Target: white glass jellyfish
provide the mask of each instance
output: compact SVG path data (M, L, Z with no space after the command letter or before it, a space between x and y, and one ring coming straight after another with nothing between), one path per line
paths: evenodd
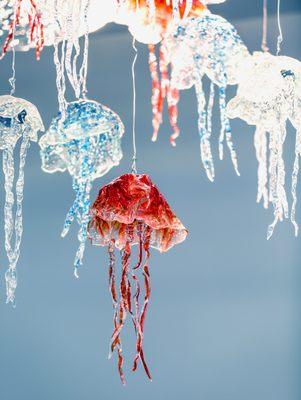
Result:
M63 118L60 112L57 117L53 119L49 129L41 138L39 142L41 149L42 169L49 173L68 171L72 177L73 183L72 185L76 195L75 199L67 214L62 233L62 238L67 234L74 219L78 221L80 228L78 235L80 244L74 262L76 276L77 269L82 263L87 235L87 227L89 219L90 193L92 181L104 175L114 166L118 165L122 157L121 138L124 132L124 127L118 115L106 107L95 101L87 100L80 100L68 104Z
M177 105L179 98L178 91L195 87L198 104L198 124L200 139L201 158L209 180L214 181L214 165L211 151L210 140L212 124L211 119L214 100L215 84L219 89L219 99L221 118L221 129L219 141L219 157L223 159L223 144L225 136L234 167L239 176L236 154L232 142L230 125L226 113L226 87L237 83L236 72L236 67L249 53L233 26L223 18L206 11L201 16L179 20L171 26L161 45L163 60L161 64L162 81L167 88L167 96L170 113L170 119L174 132L171 138L171 143L175 146L175 140L179 134L179 130L177 126ZM211 80L210 94L207 107L202 82L205 75ZM154 113L154 131L153 140L156 140L159 126L162 120L161 115L156 117ZM171 67L171 77L168 83L168 67L169 63ZM153 100L153 108L157 110Z
M292 178L292 192L293 202L291 212L291 220L295 228L295 234L298 235L298 226L295 220L296 200L297 202L296 189L299 166L299 157L301 153L301 63L295 59L283 56L274 56L267 52L256 52L251 56L247 57L238 71L239 81L237 95L227 104L227 113L230 118L239 118L256 127L254 142L258 164L258 189L257 202L263 201L264 208L268 208L269 203L273 203L274 211L274 222L269 226L267 235L268 239L272 236L276 223L289 216L289 209L285 186L285 166L283 158L283 147L286 136L286 124L289 119L297 132L296 136L295 159Z
M24 180L24 170L27 151L31 141L38 141L37 132L45 130L39 113L36 107L26 100L14 97L10 95L0 96L0 148L3 152L3 168L5 184L5 197L4 214L5 236L5 248L9 263L9 267L5 274L6 284L7 303L14 303L15 299L15 292L17 285L17 275L16 268L20 253L20 246L23 232L22 211ZM16 182L15 194L14 191L15 172L14 155L14 149L19 139L23 139L20 146L19 172ZM15 216L13 208L16 200L16 207Z
M89 6L87 14L87 21L85 21L85 16L83 10L86 6L86 0L0 0L0 22L1 26L0 35L0 42L5 53L9 48L13 47L17 50L25 51L35 46L38 59L44 45L49 46L54 44L56 40L67 40L70 33L69 31L70 23L75 25L74 33L77 38L82 35L87 31L92 32L99 29L109 22L113 20L114 11L116 7L117 0L89 0Z

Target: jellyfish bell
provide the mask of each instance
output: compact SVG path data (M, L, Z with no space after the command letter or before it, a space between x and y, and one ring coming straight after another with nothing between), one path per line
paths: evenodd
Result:
M109 271L109 283L114 309L114 330L111 338L109 357L116 349L118 356L118 367L121 380L125 385L125 379L123 371L123 359L121 339L120 335L126 320L127 313L131 315L136 333L136 355L134 359L132 371L136 371L139 359L140 360L149 379L151 379L151 375L144 357L143 346L144 323L151 290L150 285L149 262L150 246L164 253L177 244L185 240L187 234L187 230L173 212L163 196L147 175L131 174L126 174L119 177L101 189L91 209L91 218L88 229L88 234L94 246L107 246L110 260ZM122 259L122 268L119 297L117 294L114 247L121 251ZM142 308L139 303L139 297L142 291L142 286L139 282L139 273L141 269L145 285L144 289L145 295ZM133 245L138 245L138 260L131 266L132 249ZM132 298L132 287L135 287L135 293Z
M23 99L8 95L0 96L0 127L1 131L0 138L0 149L2 150L10 146L15 146L19 138L26 135L32 141L38 141L38 131L43 131L44 127L39 113L36 107L31 103Z
M269 203L273 203L274 211L274 220L268 229L268 239L272 236L276 223L289 216L289 209L285 186L285 167L283 157L283 147L286 136L286 124L289 119L297 132L296 136L295 159L292 180L292 192L293 202L291 210L291 220L295 228L295 235L298 231L298 226L295 220L296 196L296 190L299 167L300 146L301 142L300 121L300 103L301 63L295 59L283 56L274 56L267 52L256 52L248 58L241 65L237 94L227 105L227 115L231 118L240 118L249 124L256 126L254 141L258 163L258 189L257 202L263 201L264 208L268 208ZM268 161L267 146L268 142L270 151Z
M194 86L198 104L198 124L200 139L200 149L203 165L208 178L213 182L215 174L210 142L212 127L212 111L215 93L215 85L218 89L221 120L221 128L219 140L219 158L223 159L223 144L225 138L235 171L239 175L237 159L232 140L230 123L226 113L226 86L238 83L237 69L249 54L247 49L234 27L225 19L217 15L212 14L209 10L205 10L200 16L174 21L170 25L161 45L162 52L160 58L161 84L153 85L153 123L154 129L153 140L156 140L160 124L162 120L162 104L165 96L168 104L170 121L173 131L170 142L175 146L175 141L179 134L179 129L177 123L177 104L179 100L179 91ZM203 88L203 79L206 75L211 82L209 98L207 104ZM151 71L155 69L155 54L150 62ZM169 64L171 68L171 76L168 73ZM161 91L161 97L158 93L157 86ZM154 71L153 76L157 79Z
M106 107L95 101L85 99L69 103L65 111L65 117L60 113L52 121L48 131L39 141L41 149L42 169L49 173L68 171L71 175L76 196L72 206L67 214L63 230L62 237L67 234L74 219L76 219L80 225L78 237L80 244L76 256L74 265L77 269L81 265L87 236L86 232L89 218L90 192L93 180L104 175L113 167L119 164L122 157L121 141L124 131L124 127L118 115Z
M36 107L26 100L8 95L0 96L0 148L3 152L3 167L5 187L4 223L5 233L5 247L9 265L5 275L6 285L7 302L15 303L15 292L17 285L17 273L16 268L20 253L20 248L23 230L22 207L23 199L24 177L24 170L27 151L31 141L37 141L37 137L38 131L43 131L44 127L41 117ZM14 162L14 149L19 139L23 139L20 146L19 172L16 183L15 192L14 194L15 165ZM16 197L16 210L14 215L13 208Z

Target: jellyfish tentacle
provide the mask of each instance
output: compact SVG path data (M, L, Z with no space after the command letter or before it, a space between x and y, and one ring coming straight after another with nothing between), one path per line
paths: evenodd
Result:
M165 43L162 43L160 47L160 60L159 67L161 75L161 87L162 99L164 100L166 96L167 102L169 119L173 132L170 136L170 142L172 146L176 146L176 140L179 136L180 132L178 125L178 107L177 107L179 100L179 90L175 87L173 85L169 76L168 65L168 51Z
M152 120L153 130L152 141L156 141L158 136L158 132L162 121L162 117L163 101L158 70L158 64L154 45L149 45L149 66L152 82L152 95L151 99L153 116Z
M211 131L208 131L206 125L207 115L205 105L205 97L201 78L195 81L195 89L197 98L198 106L198 127L200 138L200 149L202 162L206 173L209 180L213 181L215 176L213 159L211 150L211 146L210 141Z
M3 165L5 193L4 218L5 238L5 247L9 262L9 267L6 272L5 276L6 284L6 290L7 302L14 302L14 294L17 284L17 279L15 265L13 265L13 250L11 244L13 233L13 215L14 195L13 191L14 173L14 169L13 146L8 146L3 152Z
M257 203L260 203L261 199L263 199L263 205L266 210L268 208L269 200L267 185L268 181L267 168L267 142L266 133L263 128L257 127L255 132L254 139L254 146L256 151L256 155L258 163L258 186Z
M150 380L152 379L150 372L144 357L143 348L143 340L144 326L148 305L151 291L150 286L150 278L148 266L150 255L150 245L151 229L147 227L145 230L144 245L143 245L145 253L146 253L146 257L143 269L144 282L145 288L145 292L144 303L141 312L139 322L140 335L137 339L136 350L137 353L134 359L132 371L136 371L139 359L141 359L142 364L144 368L146 374Z
M232 162L234 168L237 175L240 176L240 173L238 168L238 164L236 152L233 145L231 128L229 119L226 112L226 86L222 86L219 90L220 107L221 123L221 131L220 135L219 144L220 159L223 159L223 145L224 137L226 137L226 141L228 149L229 149Z
M5 179L5 190L6 194L4 211L5 229L5 247L9 262L9 267L5 274L6 286L7 303L14 303L15 299L15 292L17 285L17 274L16 267L20 254L20 248L23 230L22 217L23 190L24 186L24 170L27 151L30 141L29 137L25 131L20 150L20 157L18 178L16 184L16 210L14 216L13 207L15 201L15 197L13 192L14 170L13 146L10 146L5 149L3 155L3 167ZM12 244L13 234L14 236L14 244Z
M83 184L84 188L83 189L83 194L80 207L81 209L80 229L78 233L78 239L80 243L79 247L76 253L74 264L75 268L75 275L77 275L77 270L82 264L83 257L84 253L87 236L87 230L90 218L89 212L90 206L90 193L92 184L88 178L88 181Z
M297 188L299 169L299 158L301 154L301 128L298 128L296 134L295 155L294 166L293 168L291 189L293 201L292 205L291 214L291 221L294 227L295 231L295 236L298 236L298 233L299 227L295 219L296 210L297 198L296 190Z
M273 130L270 134L270 165L269 169L270 179L270 200L273 204L274 208L274 221L269 225L267 235L267 239L270 239L273 234L275 226L279 220L282 221L284 216L286 219L288 216L288 204L284 187L285 183L285 174L284 161L282 156L283 144L285 139L286 133L285 126L280 121L278 129Z

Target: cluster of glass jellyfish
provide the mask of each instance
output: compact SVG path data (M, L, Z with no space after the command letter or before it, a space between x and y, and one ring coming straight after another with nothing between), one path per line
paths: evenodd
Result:
M10 50L35 48L39 59L44 45L54 45L54 61L57 77L59 112L39 141L43 170L48 173L68 171L71 176L75 199L66 216L62 236L66 235L73 221L77 220L80 226L78 236L79 244L74 263L76 273L82 262L86 239L89 237L94 245L107 246L109 255L109 283L114 309L114 329L110 342L110 356L117 349L119 374L124 384L121 332L129 313L131 317L136 335L136 354L133 364L134 372L140 359L147 375L151 379L143 351L144 323L150 295L149 257L151 247L163 252L186 239L187 231L148 176L137 174L136 169L120 177L101 189L94 203L90 205L90 191L94 180L104 175L114 166L118 165L122 157L121 143L124 127L118 115L98 102L87 99L86 84L89 34L111 21L127 25L135 40L149 45L149 65L152 82L153 140L157 139L163 116L163 106L166 98L172 130L171 144L175 145L180 132L177 124L179 95L180 91L194 87L198 106L198 125L201 159L208 178L213 182L215 175L210 139L212 134L212 113L216 88L218 92L221 123L218 145L219 158L223 158L223 145L226 141L235 171L239 176L238 163L231 135L230 119L238 118L255 127L254 141L258 163L258 202L262 201L266 209L272 203L274 210L274 220L267 230L269 239L277 222L289 217L289 204L285 187L285 166L283 156L287 120L296 130L295 160L292 177L292 196L291 219L297 236L298 226L295 219L297 196L296 191L301 151L301 62L292 58L271 54L266 50L250 54L234 27L226 20L208 11L207 4L220 3L226 0L104 0L101 17L98 12L98 0L0 0L1 19L2 57ZM37 133L45 130L37 108L28 101L14 97L12 94L0 97L0 147L3 152L3 167L6 195L4 209L5 245L9 266L5 276L6 280L7 302L14 302L17 283L16 266L19 258L22 233L22 210L25 158L30 141L38 141ZM14 191L14 149L21 140L19 170ZM121 251L121 277L117 288L115 248ZM227 103L226 90L228 85L237 85L237 95ZM66 82L73 88L75 100L69 104L65 98ZM211 84L207 101L203 87L204 76L210 79ZM131 261L133 244L138 246L138 259L133 268ZM144 277L144 303L140 306L141 286L138 273ZM78 38L85 35L83 52Z

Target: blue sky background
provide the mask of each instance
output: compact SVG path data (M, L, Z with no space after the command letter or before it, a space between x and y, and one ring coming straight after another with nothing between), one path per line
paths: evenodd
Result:
M152 299L146 324L145 351L153 376L153 383L148 383L141 368L135 375L129 372L135 344L132 329L124 329L127 387L121 387L116 368L116 360L107 361L108 342L112 331L112 307L107 285L107 254L105 250L87 245L85 263L78 280L73 278L72 262L77 245L75 225L64 241L59 237L65 214L73 200L70 176L66 173L49 175L41 172L38 144L32 144L27 158L24 206L24 233L19 267L19 281L16 310L5 304L4 273L7 265L1 228L0 333L0 398L4 400L114 400L118 399L173 400L299 400L301 396L300 378L301 362L300 238L294 238L292 226L287 222L278 225L271 241L266 241L266 229L272 218L272 210L266 211L256 203L257 167L253 145L254 129L239 121L232 122L234 142L238 153L241 177L235 176L227 150L223 163L217 159L217 145L219 122L217 109L214 116L213 151L216 168L216 181L212 184L206 178L200 162L196 98L193 90L181 93L180 114L181 135L176 148L170 147L168 139L170 129L167 123L161 128L158 143L151 143L150 81L146 46L138 45L139 54L136 71L137 85L137 120L138 170L151 176L190 232L187 241L163 255L152 251L150 270L152 278ZM94 184L92 199L100 187L119 175L129 171L131 155L131 79L130 70L132 59L131 38L125 29L111 26L91 36L88 81L89 97L107 105L119 114L127 127L123 143L124 157L120 165ZM38 106L47 128L58 107L51 49L44 49L40 63L36 62L33 53L16 53L17 96L26 98ZM250 50L260 49L261 37L261 1L228 0L225 4L213 8L233 22ZM301 5L299 0L283 2L282 22L284 37L283 54L301 59ZM289 126L285 149L288 189L293 162L295 133ZM0 64L1 94L7 94L11 59L9 54ZM275 17L276 1L270 1L269 44L274 53L277 34ZM301 224L300 194L297 218ZM2 188L0 202L3 210L4 192ZM235 91L231 88L227 94L232 97Z

